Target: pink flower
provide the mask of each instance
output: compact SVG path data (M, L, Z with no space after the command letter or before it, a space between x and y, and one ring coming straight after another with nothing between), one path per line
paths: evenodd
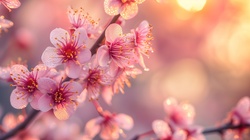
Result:
M106 13L110 15L116 15L120 14L124 19L130 19L134 17L138 12L138 8L137 4L140 4L146 0L105 0L104 3L104 8Z
M102 95L106 103L111 104L112 97L114 94L119 92L124 93L124 89L125 83L129 88L131 85L131 84L129 80L130 77L134 78L137 76L135 75L141 74L141 70L138 69L133 67L127 67L125 68L118 68L115 72L114 81L112 85L110 86L105 86L103 90Z
M154 122L153 120L152 126L153 130L157 137L158 138L161 140L186 140L187 136L185 131L181 130L178 130L174 132L173 133L170 127L165 121L159 120L155 120Z
M87 39L87 35L85 29L81 28L76 29L74 33L73 34L69 34L66 30L59 28L57 28L52 31L50 35L50 39L52 43L55 47L47 47L43 53L42 56L42 60L45 65L49 67L55 67L63 63L67 64L66 65L66 74L71 78L76 78L79 76L81 69L81 65L87 62L91 58L91 54L90 50L85 47L85 44Z
M85 134L92 138L95 137L101 130L100 137L103 139L108 139L110 140L119 139L119 134L123 134L123 130L121 129L130 130L133 126L133 119L129 116L125 114L112 114L108 112L104 112L104 115L100 117L95 118L88 121L85 127Z
M83 9L82 8L82 7L78 9L73 9L72 7L68 7L68 16L69 20L72 25L74 29L80 28L84 28L86 31L89 38L95 38L100 32L100 28L98 28L98 22L92 19L92 17L87 13L85 14Z
M135 52L133 44L131 44L131 42L127 40L128 39L124 36L123 35L121 26L117 24L111 24L106 30L105 34L106 40L106 44L100 47L97 51L97 58L100 66L107 66L108 64L113 65L112 63L118 67L122 68L132 66L136 61Z
M14 25L12 21L9 20L4 18L4 16L0 16L0 33L3 31L1 30L8 31L6 30Z
M17 65L19 64L11 66L10 75L15 84L13 85L17 87L12 91L10 98L10 102L13 107L17 109L21 109L26 107L29 102L34 109L39 109L38 106L38 100L41 96L42 94L38 89L38 87L37 80L42 77L53 77L57 74L55 70L51 69L49 69L45 66L41 64L36 66L31 72L24 66L22 65Z
M183 127L191 125L193 122L195 114L195 111L192 105L184 103L178 104L176 100L173 98L169 98L165 100L164 105L165 111L167 114L167 119L172 126L173 123L173 126Z
M243 97L238 103L231 113L231 116L232 122L234 125L245 124L250 124L250 101L249 97Z
M39 98L38 104L41 111L46 112L52 109L53 109L54 115L60 120L64 120L68 119L71 114L75 111L77 104L77 98L82 91L82 86L78 83L73 81L65 82L64 83L60 82L59 85L55 80L48 78L40 78L38 81L38 87L41 92L44 93L40 99Z
M92 58L91 62L85 67L84 67L82 72L80 78L83 82L83 86L85 90L86 88L87 94L90 100L95 99L97 99L101 91L101 87L104 85L111 85L113 81L113 77L111 77L108 73L107 68L102 67L98 65L97 60L95 56L95 54Z
M3 4L10 12L11 10L12 9L18 8L21 4L19 0L0 0L0 4Z
M148 67L147 69L144 63L144 60L142 55L146 55L144 56L149 57L149 52L153 52L153 50L151 46L151 42L153 38L152 37L152 28L147 21L142 21L139 26L139 27L134 30L130 31L132 32L132 36L133 40L134 40L136 53L138 57L139 63L144 69L144 70L148 70Z

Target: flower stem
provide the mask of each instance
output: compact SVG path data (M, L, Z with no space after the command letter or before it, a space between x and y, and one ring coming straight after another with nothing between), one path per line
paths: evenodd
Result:
M149 131L136 136L133 138L131 139L134 140L139 140L139 139L144 137L148 135L154 134L154 131L152 130Z
M19 132L20 131L26 128L39 113L41 111L33 110L32 111L24 121L13 129L8 132L7 132L4 134L0 136L0 140L5 140L13 136Z
M94 54L95 54L97 50L100 46L100 45L103 40L105 36L105 31L109 25L116 22L120 16L120 14L117 15L113 17L113 18L108 25L104 30L93 46L91 48L91 53Z
M100 116L103 116L103 108L102 108L97 100L92 100L92 102Z

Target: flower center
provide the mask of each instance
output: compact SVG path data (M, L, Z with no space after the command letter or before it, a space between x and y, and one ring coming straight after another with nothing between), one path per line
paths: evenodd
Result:
M34 92L37 88L38 86L37 82L36 81L33 77L29 77L31 78L28 78L24 86L22 87L25 89L30 93Z
M54 102L57 103L61 103L61 102L65 101L65 99L63 95L63 89L61 88L57 90L54 94Z
M70 60L76 60L77 58L77 56L78 52L76 48L70 45L65 46L67 47L62 48L61 52L61 56L62 54L64 56L63 60L64 58L64 62L66 62Z
M90 73L88 78L87 78L89 86L90 85L94 85L98 84L100 78L100 74L99 71L95 70L89 70L89 74Z

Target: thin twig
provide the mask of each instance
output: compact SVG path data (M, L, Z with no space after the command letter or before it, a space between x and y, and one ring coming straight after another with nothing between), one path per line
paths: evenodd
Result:
M111 24L116 22L120 16L120 14L117 15L113 17L113 18L108 25L104 30L93 46L91 48L91 53L94 54L95 54L97 50L100 46L100 45L103 40L105 36L105 31L107 27Z
M34 110L32 110L32 111L24 121L13 129L0 136L0 140L5 140L13 136L20 131L26 128L34 118L38 115L40 111Z
M134 140L139 140L139 139L148 135L150 135L154 133L154 131L152 130L149 131L136 136L133 138L131 139Z

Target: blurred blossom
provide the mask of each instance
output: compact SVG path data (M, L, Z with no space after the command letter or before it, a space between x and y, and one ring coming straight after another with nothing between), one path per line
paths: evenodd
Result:
M13 26L13 22L9 20L4 18L4 16L0 16L0 32L1 34L2 30L7 31L7 29Z
M178 4L183 8L188 11L194 12L202 10L205 4L206 4L206 0L177 0Z

